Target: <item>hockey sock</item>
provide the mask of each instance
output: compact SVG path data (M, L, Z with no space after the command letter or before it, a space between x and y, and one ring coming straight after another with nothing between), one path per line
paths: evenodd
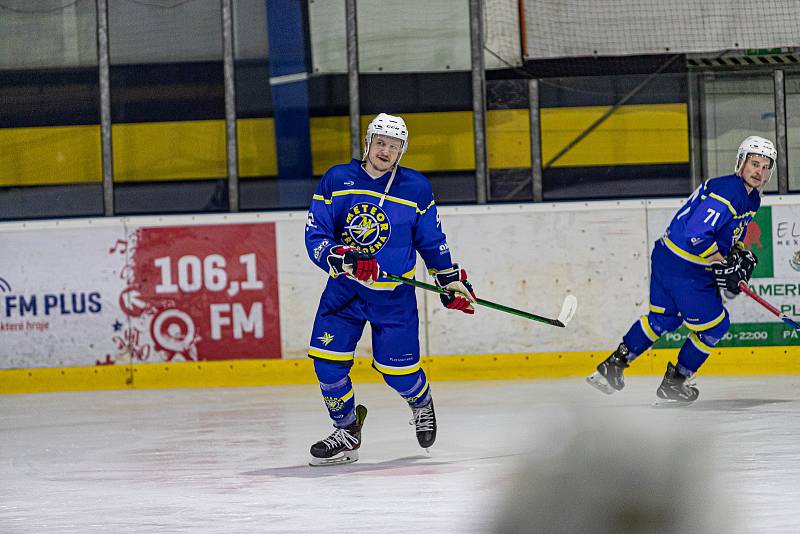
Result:
M679 352L677 370L686 376L690 376L700 368L719 341L725 334L730 326L730 321L727 312L723 310L724 315L721 320L710 328L700 331L691 331Z
M628 357L628 361L632 361L641 354L648 350L658 338L649 324L647 316L642 316L639 321L633 324L623 338L623 342L628 348L630 352Z
M678 372L688 377L695 373L703 364L708 357L717 341L702 332L700 333L691 332L679 351L677 368Z
M342 428L352 425L357 420L354 409L355 399L352 383L349 377L349 372L352 362L347 365L322 360L314 359L315 371L320 382L320 389L331 419L336 427Z
M394 389L413 407L419 407L427 405L431 399L431 394L426 375L421 368L414 373L407 375L383 375L385 382Z

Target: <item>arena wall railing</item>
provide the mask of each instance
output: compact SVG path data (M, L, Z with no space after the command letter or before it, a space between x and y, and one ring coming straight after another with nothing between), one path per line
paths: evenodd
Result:
M232 386L316 383L306 352L311 323L326 276L308 260L303 240L306 212L271 213L83 219L7 223L0 225L0 244L7 253L0 256L0 393L20 393L67 390ZM473 317L444 310L434 294L418 291L423 364L433 380L457 380L582 377L607 355L634 320L648 309L649 250L683 199L661 199L442 207L442 219L455 259L468 269L480 297L546 316L556 316L566 294L578 297L578 313L565 330L483 308ZM768 196L747 233L748 244L761 259L750 286L790 316L800 316L800 225L800 201L794 196ZM728 303L734 325L704 367L703 374L800 373L800 336L748 298L740 297ZM667 358L673 358L685 335L680 330L661 339L631 374L661 374ZM368 328L356 352L355 381L377 381L381 378L372 368ZM420 262L416 275L424 280L428 276Z

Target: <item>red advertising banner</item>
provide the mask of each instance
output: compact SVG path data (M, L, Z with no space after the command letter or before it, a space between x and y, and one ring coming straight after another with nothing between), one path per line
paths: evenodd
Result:
M126 284L119 297L120 308L127 317L128 326L120 324L115 340L122 352L127 352L132 361L163 361L280 358L281 354L275 227L274 223L255 223L165 227L143 227L136 230L126 242L120 240L108 252L126 256L126 264L120 275Z

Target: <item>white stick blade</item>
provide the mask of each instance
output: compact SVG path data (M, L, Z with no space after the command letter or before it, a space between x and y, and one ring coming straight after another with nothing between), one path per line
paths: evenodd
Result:
M577 300L575 296L570 294L566 296L559 314L558 319L561 323L565 326L570 322L574 315L576 311L577 307Z

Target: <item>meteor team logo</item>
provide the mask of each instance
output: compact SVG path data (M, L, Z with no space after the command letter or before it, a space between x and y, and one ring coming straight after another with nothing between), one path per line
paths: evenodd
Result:
M345 221L344 231L342 232L343 244L356 248L361 251L374 254L384 247L391 234L391 226L385 213L379 206L369 203L358 203L348 211Z

